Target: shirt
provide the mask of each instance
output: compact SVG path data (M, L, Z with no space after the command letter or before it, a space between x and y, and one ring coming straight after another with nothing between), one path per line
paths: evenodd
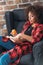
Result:
M35 23L33 29L31 33L31 35L33 38L34 39L30 42L33 44L36 42L40 41L43 37L43 24ZM28 21L24 24L22 32L24 33L27 29L27 28L31 26L31 23Z

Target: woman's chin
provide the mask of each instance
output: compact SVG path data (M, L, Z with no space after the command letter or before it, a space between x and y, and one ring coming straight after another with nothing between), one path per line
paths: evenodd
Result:
M33 24L33 22L29 22L32 24Z

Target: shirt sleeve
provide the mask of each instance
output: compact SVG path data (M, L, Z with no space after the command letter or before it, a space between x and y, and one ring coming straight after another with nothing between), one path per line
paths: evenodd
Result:
M43 36L43 30L42 26L37 26L39 27L35 30L37 31L34 31L32 36L33 38L32 43L33 43L37 42L41 40Z

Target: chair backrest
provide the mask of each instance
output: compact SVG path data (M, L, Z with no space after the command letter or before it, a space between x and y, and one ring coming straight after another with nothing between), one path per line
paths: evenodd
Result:
M18 8L20 9L14 9L16 10L6 12L5 15L6 23L8 31L8 34L10 34L11 30L15 28L19 34L19 32L21 32L23 26L27 19L26 15L26 11L25 13L26 9L22 9Z

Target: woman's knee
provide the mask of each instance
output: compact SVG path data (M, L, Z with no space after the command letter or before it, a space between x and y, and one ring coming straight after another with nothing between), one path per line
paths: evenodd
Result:
M7 53L5 54L0 57L0 65L6 65L10 64L11 60L9 54Z

